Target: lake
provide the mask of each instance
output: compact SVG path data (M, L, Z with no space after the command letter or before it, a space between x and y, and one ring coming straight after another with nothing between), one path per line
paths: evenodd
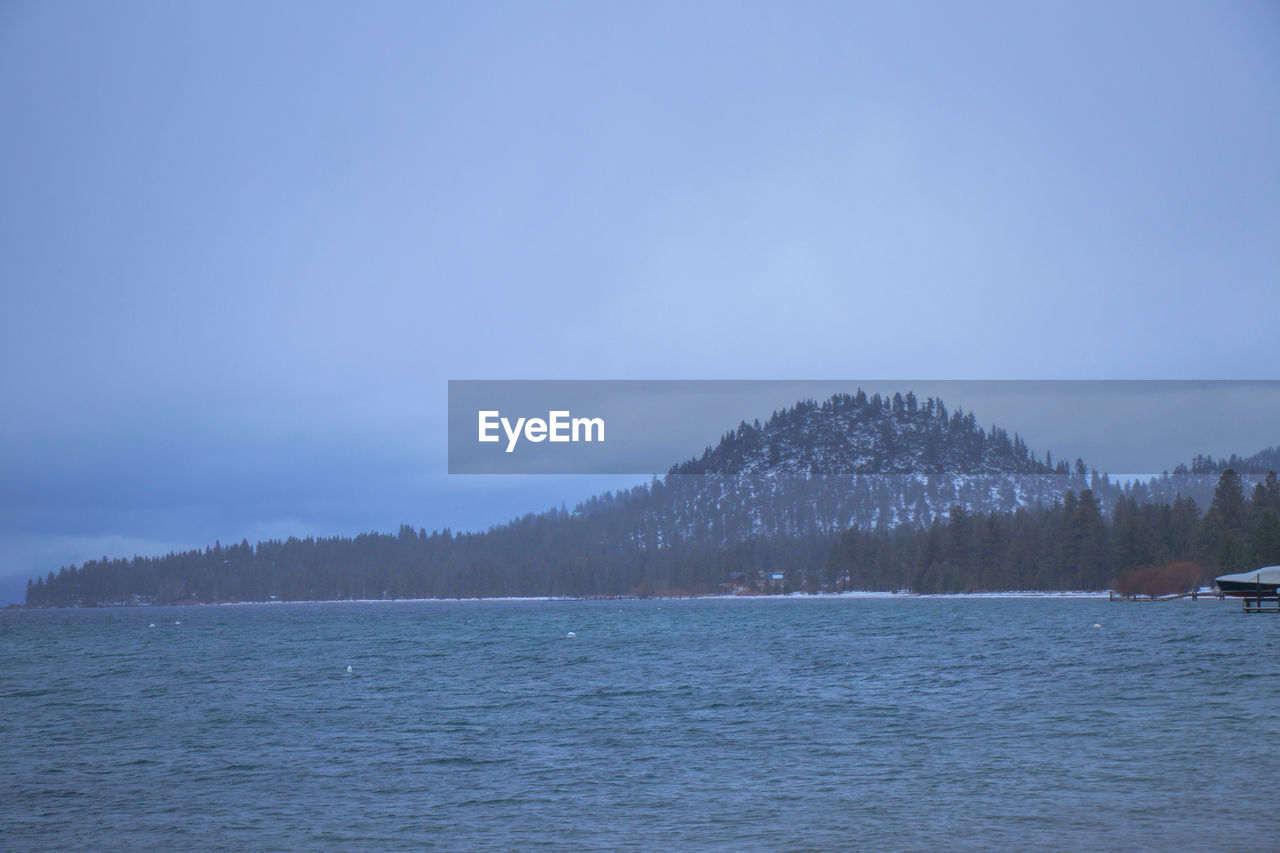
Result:
M14 850L258 849L522 851L526 850L743 851L1073 849L1276 850L1280 819L1274 786L1280 743L1280 615L1243 615L1235 602L1116 602L1087 598L901 598L347 603L1 612L0 617L0 846Z

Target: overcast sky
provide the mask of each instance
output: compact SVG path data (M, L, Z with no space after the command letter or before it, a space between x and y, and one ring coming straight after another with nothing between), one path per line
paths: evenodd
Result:
M0 2L0 576L25 577L92 556L146 553L228 540L416 526L474 528L630 481L624 478L449 477L446 472L446 381L451 378L1276 378L1280 282L1280 6L1270 2L1073 3L182 3ZM6 582L0 601L21 599L20 583Z

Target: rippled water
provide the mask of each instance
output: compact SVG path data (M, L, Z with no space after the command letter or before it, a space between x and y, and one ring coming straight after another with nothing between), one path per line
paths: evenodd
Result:
M333 604L1 613L0 845L12 850L205 849L651 850L1058 849L1260 850L1280 848L1276 782L1280 745L1280 616L1245 616L1233 602L1113 603L1098 600L907 599Z

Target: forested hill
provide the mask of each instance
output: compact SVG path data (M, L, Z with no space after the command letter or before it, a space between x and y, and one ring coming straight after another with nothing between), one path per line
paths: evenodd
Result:
M1175 475L1201 475L1217 477L1229 469L1240 475L1264 475L1272 471L1280 471L1280 448L1270 447L1247 457L1240 457L1234 454L1227 458L1215 459L1211 456L1197 455L1189 466L1181 465L1173 471Z
M249 542L157 557L107 558L65 568L28 584L27 603L40 605L372 598L644 594L665 590L709 592L725 588L814 589L856 581L877 588L957 589L1098 587L1133 561L1186 555L1203 507L1215 493L1203 457L1203 473L1120 487L1076 459L1072 465L1036 456L1017 435L998 427L982 428L973 413L949 412L940 400L917 401L913 394L868 397L860 392L819 403L803 401L761 424L742 424L699 458L674 466L665 478L621 492L595 496L573 510L532 514L481 533L429 532L406 525L398 533ZM989 573L994 559L944 557L922 543L974 518L1007 519L982 528L998 539L1018 527L1019 556L1007 555L999 573ZM1137 535L1145 544L1084 566L1075 553L1104 554L1112 512L1129 527L1142 516ZM1141 504L1165 505L1163 515L1136 511ZM1189 483L1199 490L1195 501L1178 492ZM1276 491L1273 477L1260 506ZM1231 560L1249 559L1254 552L1239 551ZM880 542L892 530L894 548ZM1245 485L1235 480L1243 506ZM982 553L995 554L994 540Z
M700 457L672 467L670 474L766 475L796 477L865 474L1055 474L1050 458L1039 462L1018 435L993 425L989 433L979 425L974 414L958 409L949 415L943 401L930 398L921 404L912 392L885 398L860 392L855 395L837 395L820 404L805 400L791 408L774 413L765 425L743 423ZM1057 473L1069 473L1064 464Z
M664 479L622 495L604 495L581 504L576 511L653 548L674 542L694 542L721 547L755 536L826 534L850 528L925 526L958 504L971 512L1005 511L1060 502L1068 491L1090 488L1090 474L1083 461L1053 465L1049 453L1040 461L1017 435L995 425L989 431L978 424L975 414L948 410L941 400L929 399L920 404L912 393L890 397L840 394L824 402L804 401L773 415L766 424L744 422L697 458L673 466Z

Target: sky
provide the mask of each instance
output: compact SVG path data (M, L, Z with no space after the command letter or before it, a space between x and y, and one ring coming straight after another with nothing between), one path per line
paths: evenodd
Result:
M20 600L25 578L92 557L158 553L220 541L419 527L472 529L627 483L635 478L447 475L446 407L448 379L774 379L913 376L934 379L1275 379L1280 286L1280 7L1268 2L867 3L308 3L0 2L0 603Z

